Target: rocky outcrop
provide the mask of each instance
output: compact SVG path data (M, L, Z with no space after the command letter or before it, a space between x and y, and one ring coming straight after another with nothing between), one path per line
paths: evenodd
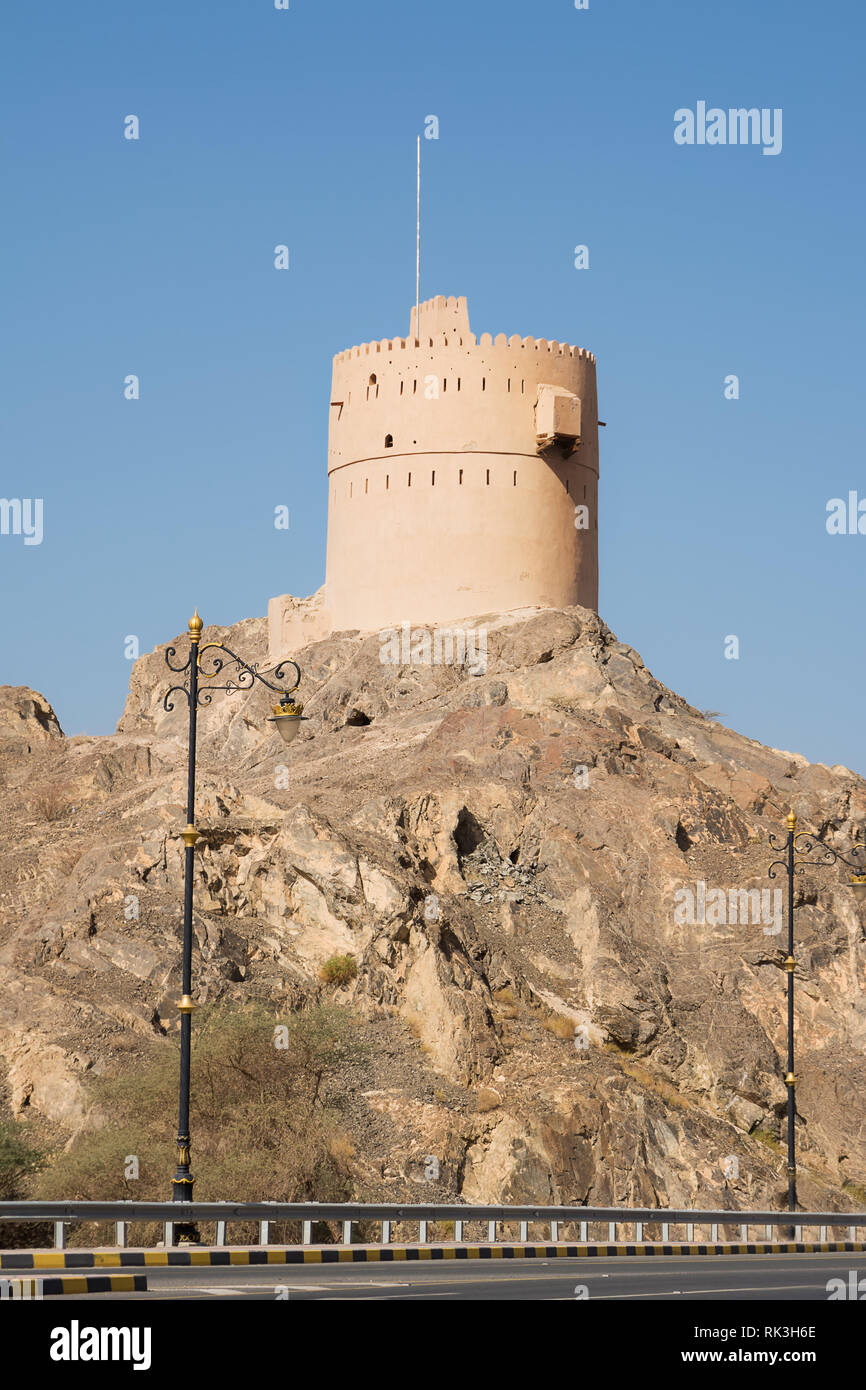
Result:
M350 1085L359 1193L419 1198L419 1183L472 1200L629 1202L739 1206L779 1202L785 1182L780 1123L784 1111L785 955L767 835L781 835L789 808L831 846L849 847L866 820L866 785L847 768L816 766L733 733L667 690L589 610L526 610L478 620L486 645L463 662L408 660L373 636L339 634L299 651L306 722L289 748L272 733L269 691L216 692L199 713L199 800L195 895L195 990L198 1001L263 999L285 1008L322 989L319 969L332 954L352 954L359 973L338 995L392 1039L386 1078L358 1075ZM0 1041L13 1101L70 1128L87 1123L82 1076L113 1064L132 1039L160 1039L176 1027L187 718L182 698L167 712L162 697L173 680L159 650L137 662L119 732L110 738L41 738L0 746L5 841L0 862ZM797 887L800 1194L804 1204L843 1208L866 1189L866 1134L847 1098L861 1089L866 1056L865 917L838 868L809 868ZM268 673L264 618L204 631L204 642L223 642ZM64 787L67 803L53 820L38 816L30 788L44 782Z
M6 753L16 752L29 753L33 746L64 737L55 712L42 695L26 687L16 687L2 686L0 690L0 740Z

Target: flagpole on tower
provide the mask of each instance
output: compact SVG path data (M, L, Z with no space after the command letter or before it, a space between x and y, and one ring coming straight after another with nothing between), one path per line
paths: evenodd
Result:
M415 333L416 345L420 344L420 323L419 319L420 307L420 220L421 198L421 168L420 149L420 134L417 139L417 191L416 214L416 304Z

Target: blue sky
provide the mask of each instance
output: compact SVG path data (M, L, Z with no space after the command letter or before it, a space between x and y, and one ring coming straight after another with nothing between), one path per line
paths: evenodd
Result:
M121 712L130 672L123 639L136 634L143 652L181 632L193 606L221 624L264 613L271 594L312 592L324 579L327 425L331 355L361 340L406 333L414 288L414 144L428 114L439 117L439 140L424 141L424 294L467 294L473 330L568 339L597 353L602 432L600 521L601 615L667 685L753 738L866 772L866 651L860 626L866 535L827 535L827 500L866 490L863 408L863 7L855 2L591 0L585 12L568 0L441 0L434 6L397 0L293 0L287 12L264 0L59 4L7 8L0 64L4 176L2 497L44 498L43 544L0 535L0 681L40 688L69 732L110 732ZM676 146L674 111L707 104L783 109L783 151L774 157L753 146ZM274 270L273 247L290 246L291 270ZM276 505L290 506L291 530L273 529ZM574 270L574 245L590 246L590 269ZM126 115L140 117L140 140L122 138ZM139 375L141 399L124 400L124 378ZM725 400L724 378L740 377L740 399ZM724 658L727 636L739 637L739 660Z

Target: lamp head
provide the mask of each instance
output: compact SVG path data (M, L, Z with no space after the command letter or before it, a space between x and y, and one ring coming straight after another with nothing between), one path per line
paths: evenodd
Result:
M866 873L861 874L855 874L851 876L850 882L850 886L858 902L862 902L866 901Z
M294 741L299 730L300 723L304 718L302 704L294 702L289 694L285 694L282 698L280 704L273 706L273 713L267 722L274 722L282 740L287 745Z

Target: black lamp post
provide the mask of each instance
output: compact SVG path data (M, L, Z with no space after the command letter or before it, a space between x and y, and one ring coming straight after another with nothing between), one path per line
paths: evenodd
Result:
M797 965L794 955L794 877L805 872L804 866L824 867L839 862L854 870L849 883L859 901L866 898L866 865L853 862L809 833L796 831L797 817L793 811L786 816L787 833L784 845L778 843L774 834L768 836L773 849L785 852L785 859L772 861L767 874L775 879L777 868L783 868L787 877L787 955L784 965L787 975L787 1066L785 1080L787 1091L787 1155L788 1211L795 1212L797 1204L796 1185L795 1104L794 1009L794 973ZM852 848L866 854L866 844L857 843ZM822 856L813 861L804 856L810 856L817 849Z
M171 671L187 673L184 684L171 687L164 697L163 706L169 712L174 709L173 693L181 693L186 697L189 709L187 824L181 833L185 848L182 967L182 996L178 1005L181 1017L181 1045L177 1147L177 1166L172 1185L172 1201L191 1203L194 1180L190 1170L190 1075L192 991L192 925L194 848L199 835L194 824L197 709L199 705L211 704L213 690L235 691L251 689L257 681L281 696L269 721L274 722L284 742L288 744L296 737L303 714L303 706L290 698L300 683L301 671L294 661L285 661L276 666L272 674L279 683L287 666L293 667L296 674L294 684L287 688L272 683L222 643L212 642L201 645L203 623L196 610L188 625L190 649L186 662L179 666L172 664L177 648L168 646L164 660ZM237 677L221 685L208 684L207 690L199 690L199 680L211 682L226 668L237 668ZM198 1235L193 1223L179 1223L176 1230L179 1241L197 1241ZM200 669L205 651L219 651L209 659L212 670L206 674Z

